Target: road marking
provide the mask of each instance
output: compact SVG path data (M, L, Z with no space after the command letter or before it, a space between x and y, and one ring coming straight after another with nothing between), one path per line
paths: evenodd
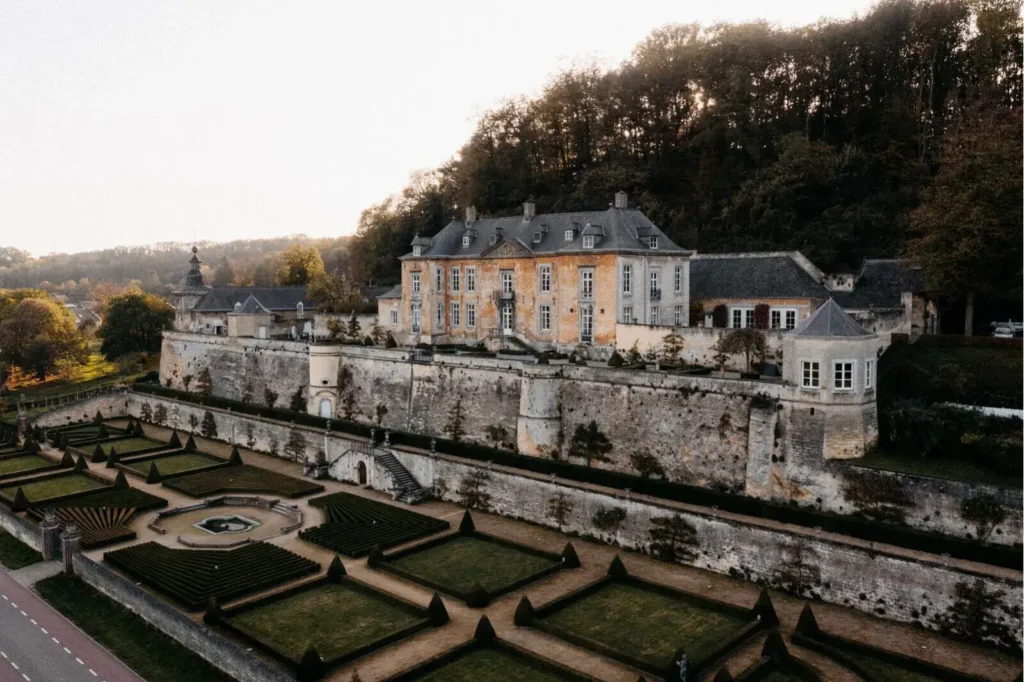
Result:
M16 670L19 670L19 668L17 664L12 661L11 662L12 667Z
M51 636L51 639L56 643L59 645L60 643L58 639L54 637Z
M26 674L22 673L22 677L27 681L25 682L30 682L30 679Z
M40 629L44 634L49 635L48 631L44 628L41 627Z
M75 660L80 664L84 665L84 663L81 659L76 657L76 659Z
M1 596L2 596L5 601L7 601L9 600L7 596L5 595L0 595Z
M38 624L36 620L30 618L30 622L34 625L38 626Z
M0 656L1 656L5 659L9 658L8 657L6 653L1 651L0 652Z
M23 610L19 610L22 616L27 617L27 613Z
M13 602L10 602L12 607L14 608L18 608L17 604L12 601Z
M63 649L66 653L70 655L71 653L70 649L66 648L68 647L63 647Z
M90 669L89 668L88 672L95 677L98 676L97 674L94 670Z

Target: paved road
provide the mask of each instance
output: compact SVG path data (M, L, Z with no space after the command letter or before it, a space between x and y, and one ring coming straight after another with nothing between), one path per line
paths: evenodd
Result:
M142 682L144 681L31 591L21 586L4 570L0 568L0 682Z

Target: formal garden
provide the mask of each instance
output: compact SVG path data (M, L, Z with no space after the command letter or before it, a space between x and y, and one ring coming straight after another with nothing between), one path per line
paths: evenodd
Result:
M192 474L165 481L163 486L192 498L200 498L227 493L269 494L289 498L296 498L324 491L323 485L285 475L247 464L240 465Z

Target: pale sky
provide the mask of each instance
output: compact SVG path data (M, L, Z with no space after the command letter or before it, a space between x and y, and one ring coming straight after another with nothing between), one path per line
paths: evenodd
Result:
M0 0L0 246L15 246L39 255L172 240L257 238L302 232L316 237L352 234L361 210L402 189L412 171L436 167L451 157L469 136L479 115L508 96L538 94L551 74L579 59L596 59L610 66L621 62L651 30L667 23L765 18L784 26L813 22L822 16L847 17L870 8L869 0L792 0L767 4L761 0L587 2L539 1L495 2L443 0L416 1L188 0Z

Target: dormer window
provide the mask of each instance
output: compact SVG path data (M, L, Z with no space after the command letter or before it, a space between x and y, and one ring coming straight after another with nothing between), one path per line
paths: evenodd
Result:
M564 234L565 240L566 242L570 242L574 240L574 231L570 229L565 231L565 236Z
M234 305L234 312L238 313L240 312L242 307L242 303L237 301Z
M593 249L595 242L595 235L583 235L583 243L582 245L584 249Z
M302 319L304 316L304 305L302 302L298 302L296 305L297 318Z
M418 245L414 245L416 246L413 246L413 255L414 257L418 257L422 255L422 247Z
M540 231L535 231L533 235L533 244L537 244L541 242L543 237L543 233Z
M462 237L462 246L463 248L467 248L470 244L470 238L467 234Z
M649 237L649 248L654 249L658 249L658 238L655 234Z
M493 245L492 246L496 244L498 239L497 235L493 234L489 236L489 245Z

